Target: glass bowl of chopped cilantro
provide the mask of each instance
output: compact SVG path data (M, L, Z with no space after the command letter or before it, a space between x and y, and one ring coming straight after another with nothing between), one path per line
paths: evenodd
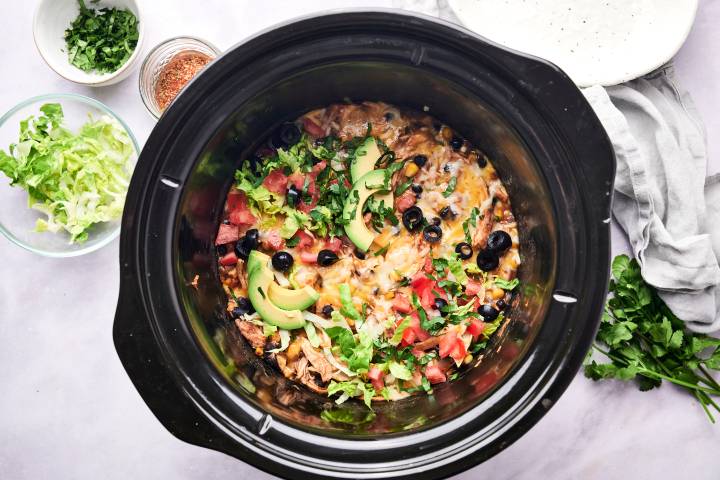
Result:
M0 118L0 232L17 245L39 254L56 257L78 256L96 250L109 243L119 234L123 207L132 172L139 154L138 143L126 124L106 106L96 100L75 94L54 94L31 98L19 104Z
M104 86L116 83L128 77L138 63L143 40L143 23L141 19L139 2L135 0L41 0L36 8L33 25L33 32L35 43L43 59L58 74L68 80L90 86Z

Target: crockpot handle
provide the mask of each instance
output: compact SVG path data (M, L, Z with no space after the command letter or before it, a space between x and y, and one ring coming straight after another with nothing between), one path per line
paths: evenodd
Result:
M122 280L117 309L113 327L113 339L115 348L123 366L141 397L156 417L168 431L181 440L201 446L208 446L207 438L216 439L215 443L223 443L218 429L207 420L197 409L174 381L159 352L144 309L139 300L141 296L132 279L126 274ZM223 445L214 445L222 449Z
M553 126L567 148L572 150L570 158L576 158L580 161L574 166L580 170L578 177L584 183L583 187L589 193L591 204L599 208L604 218L609 218L616 167L614 150L605 130L586 98L572 80L558 67L548 61L517 52L510 52L492 45L483 54L491 56L507 72L507 80L515 84L516 88L522 92L529 101L538 106L537 110L544 113L549 124Z

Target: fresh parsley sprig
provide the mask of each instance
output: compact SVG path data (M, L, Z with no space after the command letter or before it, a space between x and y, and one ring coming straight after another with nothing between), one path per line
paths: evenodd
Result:
M614 279L610 283L609 289L612 296L607 302L593 349L608 358L609 363L599 363L589 358L585 366L585 375L594 380L613 378L626 381L637 380L640 390L645 391L660 386L663 380L670 382L686 390L698 400L711 421L715 422L711 408L720 413L720 408L713 397L720 396L720 384L714 379L709 370L720 370L720 340L708 336L687 331L682 320L676 317L660 298L655 290L642 279L638 263L621 254L612 262L612 272Z

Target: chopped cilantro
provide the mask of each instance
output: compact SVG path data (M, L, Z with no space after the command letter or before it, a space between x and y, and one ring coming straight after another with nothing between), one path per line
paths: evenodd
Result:
M457 178L458 177L455 176L451 177L445 190L442 194L446 198L450 196L455 190L457 183Z

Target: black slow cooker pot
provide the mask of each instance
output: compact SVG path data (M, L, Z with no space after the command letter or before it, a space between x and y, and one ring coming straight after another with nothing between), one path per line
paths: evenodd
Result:
M582 94L562 71L549 63L497 46L455 25L417 15L388 11L356 11L309 17L273 28L229 50L197 77L161 118L142 151L128 194L121 232L121 287L113 334L118 355L144 401L167 429L181 440L221 451L285 478L441 478L461 471L501 451L532 426L551 407L575 375L595 333L606 292L609 264L609 221L614 159L606 134ZM432 396L417 395L398 402L375 402L372 412L355 400L341 405L294 385L254 356L223 311L226 299L219 283L213 240L234 170L276 126L309 110L347 100L379 100L428 112L488 152L509 191L519 227L523 263L519 272L522 287L513 300L507 324L495 337L483 361L464 372L456 381L436 387Z

